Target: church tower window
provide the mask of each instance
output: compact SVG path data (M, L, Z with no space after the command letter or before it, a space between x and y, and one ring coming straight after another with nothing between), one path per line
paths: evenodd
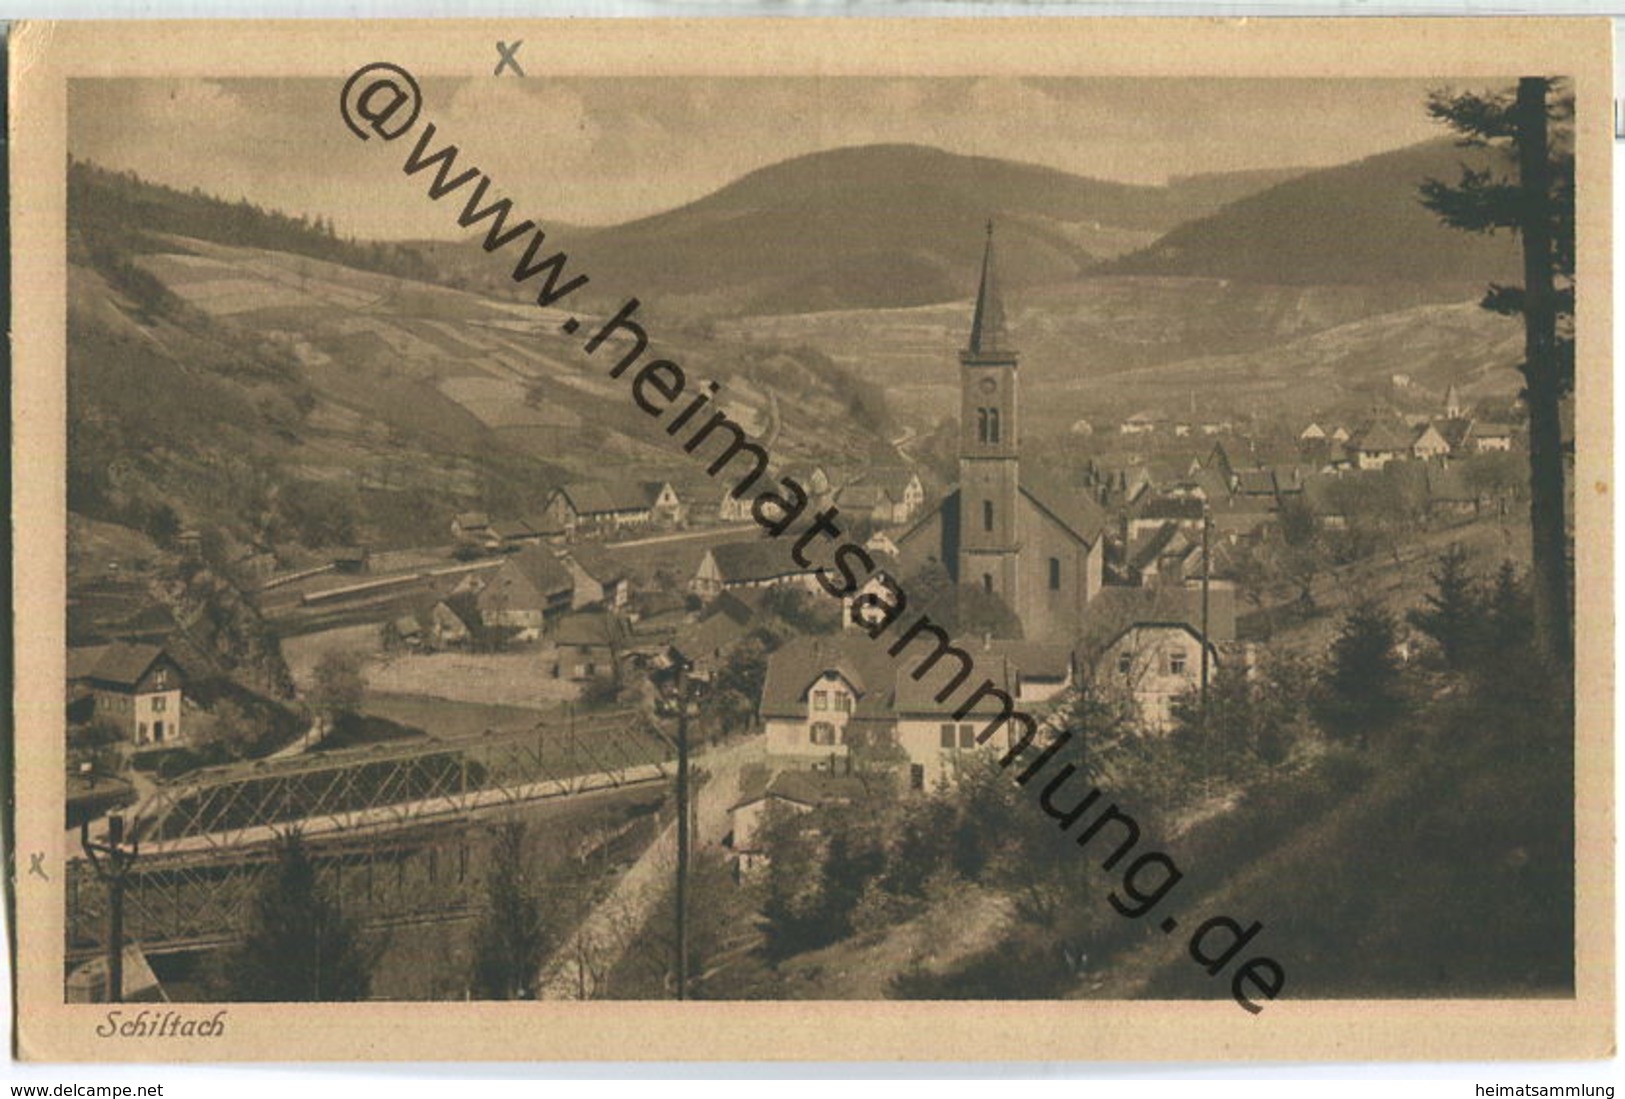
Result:
M982 509L983 529L987 532L992 532L994 529L994 503L990 500L984 500Z

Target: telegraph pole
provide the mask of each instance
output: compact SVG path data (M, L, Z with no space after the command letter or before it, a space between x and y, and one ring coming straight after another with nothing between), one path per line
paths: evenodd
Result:
M123 904L125 879L138 854L138 840L125 844L125 822L122 813L113 813L108 816L108 829L105 842L93 842L89 836L89 820L81 822L81 845L100 879L107 885L109 901L108 910L106 1003L123 1003L123 957L124 949Z
M686 663L678 662L675 680L678 710L677 739L678 754L676 788L677 812L676 933L677 947L676 970L677 1000L687 1000L689 964L687 894L689 870L689 794L688 711Z
M1210 671L1209 652L1209 608L1210 570L1210 518L1207 505L1204 500L1202 519L1202 550L1201 607L1201 634L1200 703L1204 724L1206 720Z

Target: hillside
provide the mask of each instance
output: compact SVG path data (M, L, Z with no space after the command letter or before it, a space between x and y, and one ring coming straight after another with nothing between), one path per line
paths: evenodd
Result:
M1508 235L1478 236L1447 228L1418 201L1418 186L1428 178L1456 181L1463 163L1479 168L1491 166L1487 151L1460 148L1447 138L1376 155L1345 165L1308 173L1241 199L1216 212L1177 227L1149 246L1104 265L1106 273L1235 279L1255 283L1292 284L1454 283L1467 292L1495 280L1516 280L1520 269L1516 242Z
M986 220L997 219L1007 284L1015 286L1070 280L1106 258L1143 247L1174 226L1293 173L1253 172L1189 177L1162 188L1104 182L1044 167L907 145L874 145L809 154L757 170L686 206L605 229L557 228L557 238L594 280L585 293L622 297L632 293L667 314L711 316L903 307L957 299L974 283ZM437 265L496 293L502 272L472 244L434 246L420 243Z
M1235 414L1256 410L1260 396L1308 408L1332 405L1341 397L1387 385L1393 373L1410 373L1420 387L1439 389L1454 380L1474 399L1515 391L1518 376L1506 367L1518 359L1518 326L1478 308L1466 293L1424 305L1450 288L1426 285L1292 286L1209 279L1090 276L1064 284L1021 289L1005 297L1025 384L1047 392L1028 407L1028 430L1062 433L1076 418L1126 414L1144 406L1170 411L1187 407L1193 395L1211 413ZM893 414L920 427L957 412L958 369L954 354L967 335L972 303L965 301L906 309L743 317L717 323L717 333L727 341L813 346L883 386Z
M162 230L140 219L149 210L158 226L219 233L218 208L200 200L176 203L137 180L85 171L70 206L68 345L70 508L78 514L171 537L178 524L215 531L240 549L272 550L289 561L311 550L362 540L378 547L435 541L455 511L478 506L502 517L536 513L552 487L566 480L646 473L705 480L702 468L682 456L574 340L557 333L560 315L291 251L226 244ZM675 329L661 337L663 353L700 364L724 386L723 405L748 428L779 433L783 455L863 453L884 433L885 409L878 392L810 349L752 348L744 355ZM296 221L243 206L248 240L281 234L304 241ZM136 219L114 225L109 208Z

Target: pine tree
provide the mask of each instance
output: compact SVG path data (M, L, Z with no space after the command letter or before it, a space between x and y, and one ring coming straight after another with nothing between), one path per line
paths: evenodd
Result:
M1485 234L1508 229L1522 238L1524 286L1491 285L1481 304L1488 310L1524 318L1523 396L1528 410L1535 627L1541 650L1557 667L1568 667L1572 656L1572 617L1570 613L1568 539L1565 516L1565 479L1560 404L1574 389L1573 333L1575 244L1572 122L1573 100L1552 78L1520 78L1516 90L1487 95L1434 93L1427 110L1462 136L1462 145L1495 150L1504 155L1501 166L1464 170L1456 185L1430 179L1421 187L1423 203L1451 227Z
M368 995L375 956L361 944L357 929L342 914L317 880L316 868L298 832L288 832L281 842L277 861L254 898L248 935L227 965L232 999L247 1002L313 1002L362 1000Z
M1393 618L1377 603L1363 602L1348 613L1330 650L1330 660L1316 714L1329 733L1355 744L1364 744L1372 733L1382 731L1397 718L1403 705L1400 665L1395 651L1396 629Z
M1435 589L1424 597L1426 606L1412 611L1407 615L1408 622L1438 643L1447 667L1458 671L1466 666L1483 639L1485 620L1483 604L1478 585L1469 571L1467 554L1459 543L1454 543L1440 558L1432 575Z
M539 899L525 869L524 850L526 829L521 822L511 822L496 829L490 852L492 869L486 884L486 908L475 937L472 979L473 992L476 998L494 1000L535 999L541 967L548 947L548 933Z
M1500 567L1490 596L1489 627L1493 639L1499 648L1508 649L1516 648L1525 640L1531 627L1527 593L1517 567L1511 560L1505 560Z

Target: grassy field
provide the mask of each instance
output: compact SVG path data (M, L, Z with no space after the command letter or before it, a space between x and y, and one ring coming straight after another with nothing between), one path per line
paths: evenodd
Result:
M369 692L362 712L419 728L441 741L529 730L545 719L562 720L567 716L562 702L545 710L518 706L450 700L423 695Z

